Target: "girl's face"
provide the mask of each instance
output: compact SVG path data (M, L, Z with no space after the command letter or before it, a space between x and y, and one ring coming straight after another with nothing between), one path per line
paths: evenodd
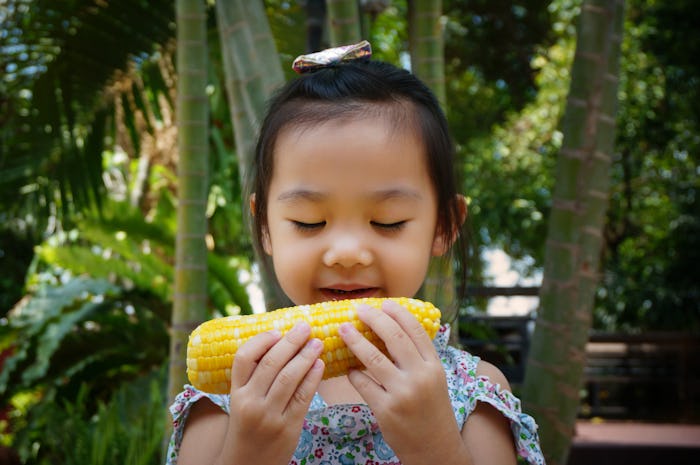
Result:
M266 252L271 255L276 276L285 293L296 305L331 300L366 297L413 296L422 284L431 256L443 254L446 250L436 230L437 213L436 196L427 170L423 143L412 131L393 128L379 116L349 121L332 121L310 128L292 128L281 131L275 146L274 168L269 189L267 212L267 234L263 241Z

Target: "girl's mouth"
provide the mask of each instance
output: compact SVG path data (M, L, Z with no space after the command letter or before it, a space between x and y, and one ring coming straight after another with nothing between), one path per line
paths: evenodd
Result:
M367 288L347 289L325 288L320 289L327 298L327 300L336 300L351 299L364 298L373 296L377 292L377 288Z

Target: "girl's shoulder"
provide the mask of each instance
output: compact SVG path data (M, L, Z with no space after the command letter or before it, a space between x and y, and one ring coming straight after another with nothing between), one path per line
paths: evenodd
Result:
M227 414L229 413L229 395L219 395L206 393L197 389L190 385L185 385L183 391L178 394L169 409L172 416L172 433L169 442L166 460L166 465L172 465L176 464L186 422L194 404L200 400L207 399Z
M536 421L521 410L521 401L511 391L507 379L497 367L466 351L448 345L449 335L449 327L443 326L436 337L434 343L442 362L446 374L449 396L458 425L462 428L468 417L475 409L478 402L483 402L492 406L509 420L518 454L530 464L544 464L544 458L540 447Z

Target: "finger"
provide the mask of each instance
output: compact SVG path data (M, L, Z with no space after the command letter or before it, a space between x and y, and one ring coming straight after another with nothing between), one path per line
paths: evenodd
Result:
M303 348L280 370L268 392L268 397L271 402L286 406L299 387L302 381L319 357L323 348L323 341L314 338L309 340Z
M241 346L236 352L232 368L231 379L232 388L236 387L240 387L246 384L255 370L259 361L271 347L279 341L281 337L281 332L274 330L259 334L253 337Z
M422 358L414 342L401 325L391 316L384 311L384 304L389 303L399 306L398 311L407 313L409 317L415 319L409 312L394 301L383 304L382 311L377 311L365 306L358 306L357 310L358 318L366 324L384 343L394 363L399 367L406 366L411 360L422 359Z
M376 405L382 405L383 399L388 393L384 386L379 383L366 373L359 370L351 370L348 374L348 379L353 386L360 394L367 404L371 406Z
M289 361L304 345L309 338L311 331L309 324L303 321L298 323L279 340L275 345L270 348L260 360L255 370L252 374L249 381L263 396L267 394L273 382L281 370Z
M423 326L422 322L419 322L416 317L398 303L387 299L382 305L382 309L386 315L390 316L393 320L397 322L404 332L408 335L417 351L424 360L433 360L439 357L431 339ZM388 351L393 355L391 344L392 341L386 341Z
M321 359L316 358L309 369L306 373L302 381L298 386L291 397L286 409L285 413L293 418L305 415L322 379L325 367L324 363Z
M368 340L350 323L344 323L339 326L339 334L349 349L365 367L370 374L380 383L384 380L389 379L395 373L396 367L392 361L386 356L373 344ZM362 312L358 306L358 315Z

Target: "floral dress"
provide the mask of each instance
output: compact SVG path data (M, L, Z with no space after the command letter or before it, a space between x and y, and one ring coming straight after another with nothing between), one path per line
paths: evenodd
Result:
M351 465L400 465L398 458L384 440L376 419L366 404L348 404L328 405L316 392L305 418L298 445L290 461L290 465ZM512 393L491 382L488 377L477 376L476 371L479 358L468 353L447 345L449 337L449 327L443 326L435 338L434 343L442 361L447 377L449 395L456 420L461 429L478 402L485 402L496 408L509 420L515 444L520 460L533 465L544 465L545 461L540 448L536 422L532 417L522 412L520 402ZM228 414L229 408L229 396L208 394L186 385L184 391L178 395L170 410L173 416L173 433L170 440L166 465L176 465L185 423L191 407L195 402L205 397Z

